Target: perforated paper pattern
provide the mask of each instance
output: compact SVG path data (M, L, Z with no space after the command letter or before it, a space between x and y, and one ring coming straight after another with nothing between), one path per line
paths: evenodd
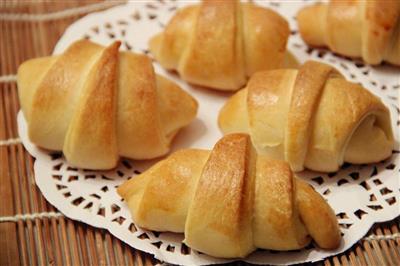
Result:
M311 2L277 2L255 1L259 5L270 7L286 17L290 23L291 31L288 47L301 63L309 59L318 60L332 65L342 72L348 80L359 83L381 98L390 109L396 141L396 146L391 158L377 164L367 165L344 165L339 172L331 174L322 174L308 171L298 174L326 198L336 213L342 230L343 240L339 249L332 251L323 251L311 245L301 251L279 252L260 250L247 257L245 261L258 264L287 264L321 260L326 257L345 251L366 234L373 223L390 220L399 215L399 181L399 135L400 121L399 94L400 90L399 69L388 65L373 67L365 65L360 61L342 57L323 49L312 49L305 45L298 34L294 16L299 8ZM116 169L109 171L90 171L70 167L61 154L45 151L34 146L27 137L26 126L22 113L18 114L19 132L24 145L36 159L34 166L36 182L46 199L67 216L94 226L107 229L114 235L133 247L155 255L156 258L169 263L196 265L227 262L227 260L212 258L192 250L182 243L183 234L153 232L140 229L132 221L128 209L116 192L116 187L149 167L154 161L145 162L121 161ZM176 9L196 1L172 1L165 0L151 2L139 1L89 15L77 21L69 27L55 48L55 53L60 53L74 41L81 38L87 38L105 45L115 40L122 40L122 49L148 54L147 43L150 37L162 30ZM181 81L175 74L166 72L155 62L156 71L167 76L178 83L198 100L200 104L198 118L179 134L173 146L173 150L185 147L205 148L210 149L221 136L216 123L218 111L230 94L201 89Z

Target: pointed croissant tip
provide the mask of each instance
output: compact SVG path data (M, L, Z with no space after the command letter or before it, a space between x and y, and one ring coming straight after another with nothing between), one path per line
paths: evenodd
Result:
M127 200L128 196L129 198L130 182L128 181L123 183L119 186L118 186L117 190L117 194L124 199Z
M123 198L125 198L126 190L125 186L126 182L122 183L117 189L117 194Z
M114 41L111 45L108 46L111 47L116 47L118 50L122 43L120 40L116 40L118 41Z
M162 38L162 33L158 33L149 40L148 44L150 52L157 58L158 56L158 51L161 44Z

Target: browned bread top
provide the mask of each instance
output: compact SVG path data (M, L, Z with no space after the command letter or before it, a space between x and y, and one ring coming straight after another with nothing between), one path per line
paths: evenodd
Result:
M21 107L28 124L28 134L32 142L41 147L52 150L62 150L70 163L76 166L93 169L108 169L116 166L119 155L137 159L147 159L160 156L168 152L171 140L180 128L188 124L196 116L197 104L192 97L172 82L155 74L150 59L143 55L118 51L120 43L116 42L106 48L86 40L81 40L72 44L63 54L25 61L18 69L18 84Z
M223 134L238 132L249 133L253 143L259 153L275 158L288 161L294 171L300 171L306 168L319 171L328 172L337 171L343 162L356 163L372 163L381 161L391 155L394 142L389 111L385 105L375 96L361 86L347 81L332 67L322 63L311 61L307 61L299 70L291 69L284 69L259 72L253 75L244 89L238 92L228 100L220 112L218 122Z
M170 21L163 32L153 37L149 42L150 49L155 58L165 68L177 71L183 79L191 83L222 90L235 90L244 85L248 77L257 71L278 68L282 66L286 49L286 43L289 36L289 27L285 19L270 9L260 7L250 3L241 3L237 1L205 0L199 5L189 6L177 11L176 15Z
M334 249L339 245L341 239L336 217L326 201L307 184L294 176L287 163L257 155L251 144L249 136L245 134L230 134L218 141L212 151L190 149L177 151L142 174L127 181L118 188L118 192L126 201L131 211L133 220L137 225L151 230L181 232L185 233L185 242L188 246L212 256L229 258L246 256L257 248L280 250L291 250L305 247L313 238L321 248Z

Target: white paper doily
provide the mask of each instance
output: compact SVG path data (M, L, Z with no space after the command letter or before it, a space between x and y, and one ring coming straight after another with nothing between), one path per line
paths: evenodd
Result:
M345 251L366 234L373 223L391 220L400 215L399 204L400 199L399 182L400 161L399 154L399 115L400 69L385 65L373 68L362 63L335 55L327 50L308 48L301 39L298 33L294 17L298 9L307 3L298 1L275 2L255 1L260 5L272 8L287 18L292 31L287 48L302 62L308 59L320 60L336 67L351 81L360 83L382 99L390 109L396 141L396 147L392 157L380 163L371 165L345 165L338 173L324 174L305 172L299 174L325 197L336 213L343 233L343 240L339 249L332 251L321 250L311 245L303 250L287 252L257 251L245 259L246 262L261 264L287 264L314 261ZM183 234L161 233L142 230L133 224L128 209L117 194L115 188L124 181L149 167L154 162L134 162L124 159L114 171L89 171L70 167L60 153L51 153L37 148L27 139L25 119L20 112L18 118L19 133L25 147L36 159L34 166L36 183L47 200L67 216L94 226L108 229L112 234L133 247L155 255L161 261L178 264L206 264L228 262L228 260L216 259L197 252L182 244ZM81 38L89 38L94 41L105 45L117 39L123 41L122 49L148 54L147 45L148 39L164 27L177 8L194 2L180 2L164 0L151 2L138 1L97 13L91 14L77 21L69 27L55 48L55 53L60 53L74 41ZM165 75L178 83L198 100L200 105L197 119L180 133L175 140L173 150L185 147L211 148L221 136L216 122L219 109L230 94L197 88L182 82L176 75L166 72L155 62L156 71Z

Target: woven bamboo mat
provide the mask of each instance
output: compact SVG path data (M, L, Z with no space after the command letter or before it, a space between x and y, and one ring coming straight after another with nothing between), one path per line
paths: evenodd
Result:
M46 201L35 184L33 176L33 159L23 147L18 138L16 120L16 116L19 109L15 76L19 64L27 59L50 54L58 39L69 24L88 12L99 10L118 4L117 2L105 3L91 0L45 1L3 1L0 4L0 197L0 265L126 265L151 265L160 263L149 255L131 248L114 237L105 230L97 229L66 218ZM400 265L400 242L399 227L400 217L391 222L375 225L366 238L362 239L350 250L343 254L326 260L317 264L334 265ZM10 14L31 14L15 16Z

